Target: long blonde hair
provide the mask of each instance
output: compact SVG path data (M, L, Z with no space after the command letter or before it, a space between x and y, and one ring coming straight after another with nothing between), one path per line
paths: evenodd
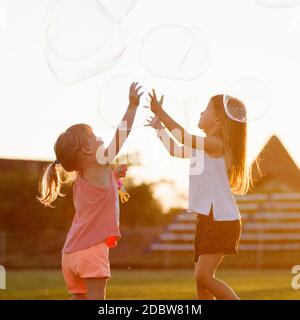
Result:
M247 122L242 122L231 119L227 114L224 107L223 95L217 95L210 98L217 116L221 121L221 133L223 140L227 172L232 192L237 195L245 195L253 185L252 169L248 166L247 159ZM234 107L235 111L241 116L247 119L246 109L243 103L239 100L237 98L229 97L230 101L230 105Z
M80 172L82 165L81 152L81 148L86 142L92 131L91 127L85 124L75 124L67 129L66 131L60 134L55 143L54 149L57 159L47 166L39 183L38 189L41 195L36 198L45 206L53 208L52 203L56 200L58 196L64 197L66 195L61 192L62 185L71 184L75 179L78 172Z

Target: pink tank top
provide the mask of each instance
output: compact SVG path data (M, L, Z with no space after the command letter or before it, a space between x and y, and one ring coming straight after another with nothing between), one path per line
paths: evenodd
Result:
M111 247L116 246L116 241L120 239L121 235L119 228L119 203L117 185L113 173L110 168L110 184L108 188L105 188L93 185L84 179L79 175L76 179L73 188L73 196L74 206L76 211L62 251L64 253L69 253L87 248L99 242L104 241Z

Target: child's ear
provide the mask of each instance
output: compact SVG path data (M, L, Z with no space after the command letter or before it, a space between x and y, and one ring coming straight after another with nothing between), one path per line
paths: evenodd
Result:
M83 153L83 154L90 155L92 152L89 147L90 146L84 145L81 147L81 149Z

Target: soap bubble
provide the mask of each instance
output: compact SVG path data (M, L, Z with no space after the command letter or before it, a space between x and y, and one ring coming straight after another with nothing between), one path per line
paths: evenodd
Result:
M98 0L56 0L51 3L49 7L49 22L46 34L46 38L49 46L53 52L62 59L70 61L73 60L79 60L87 58L94 54L102 48L108 40L112 33L114 21L113 18L103 5Z
M300 4L300 0L255 0L258 4L266 7L275 8L286 8L296 6Z
M271 93L268 87L261 81L257 79L253 78L244 78L234 82L228 87L223 96L223 101L225 110L228 116L232 119L239 122L245 122L254 121L264 116L271 106ZM240 104L236 99L240 100L245 106L245 110L240 108Z
M124 18L133 8L137 2L137 0L99 0L107 9L111 14L114 18L116 22L118 22Z
M183 80L193 80L200 77L207 69L209 64L209 51L207 42L201 30L197 28L188 28L177 25L163 25L154 28L148 32L142 40L141 49L141 60L146 69L151 73L157 76Z
M90 58L78 61L67 61L61 59L54 54L47 45L45 49L45 55L49 67L56 79L66 85L72 85L111 68L120 61L126 48L127 38L127 23L124 21L114 25L114 29L111 37L104 48L95 54Z
M119 62L125 50L127 41L127 21L124 19L117 24L107 9L97 0L55 0L50 3L49 8L49 15L50 17L46 35L47 39L45 49L45 56L50 69L56 78L65 85L71 85L111 68Z
M142 83L134 77L129 75L119 75L108 80L103 84L100 90L98 97L98 122L102 128L117 128L123 117L127 109L129 102L129 89L132 82L138 82L140 86ZM147 119L151 113L150 108L143 107L149 105L149 101L147 97L149 90L144 87L142 87L139 92L144 92L140 99L140 104L138 108L132 128L142 127Z

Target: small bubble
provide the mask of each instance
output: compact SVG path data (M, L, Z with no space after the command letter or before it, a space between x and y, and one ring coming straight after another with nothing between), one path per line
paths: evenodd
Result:
M156 27L148 32L144 37L142 41L140 52L141 59L144 66L149 72L157 76L180 80L193 80L203 75L208 68L210 55L207 41L202 31L198 28L189 28L178 25L162 25Z

